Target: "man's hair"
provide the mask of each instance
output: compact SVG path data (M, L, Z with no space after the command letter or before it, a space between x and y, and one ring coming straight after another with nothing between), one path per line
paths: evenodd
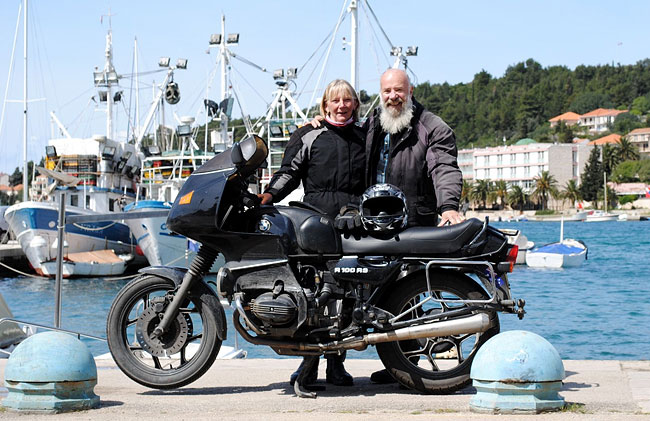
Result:
M320 114L327 117L326 102L336 94L342 94L356 101L356 107L354 110L352 115L355 121L359 119L359 110L360 102L356 92L350 83L342 79L336 79L329 83L325 89L320 104Z

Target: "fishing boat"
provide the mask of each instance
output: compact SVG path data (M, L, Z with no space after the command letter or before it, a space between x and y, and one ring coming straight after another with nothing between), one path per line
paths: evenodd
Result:
M5 213L5 217L34 270L41 275L53 276L52 269L56 257L58 212L61 201L65 200L66 216L116 212L121 211L120 205L135 200L134 179L140 165L134 144L114 140L113 116L115 104L121 101L122 92L116 89L119 78L113 65L112 33L109 28L106 38L104 69L94 71L94 79L99 103L105 105L106 119L106 135L96 135L89 138L73 138L63 125L51 114L64 137L49 140L46 149L45 167L37 170L48 178L48 185L35 200L23 202L8 208ZM117 221L66 224L65 254L104 250L122 256L133 254L135 246L127 225ZM77 255L78 261L66 265L66 276L85 276L94 274L105 263L92 256ZM125 266L117 262L106 263L110 273L123 272ZM89 257L88 261L82 261L83 257ZM131 260L127 257L119 261Z
M540 268L557 268L576 267L581 265L587 259L587 247L582 241L573 239L567 239L563 238L564 230L563 221L561 221L560 241L558 242L547 244L536 249L530 250L526 253L526 263L529 267Z

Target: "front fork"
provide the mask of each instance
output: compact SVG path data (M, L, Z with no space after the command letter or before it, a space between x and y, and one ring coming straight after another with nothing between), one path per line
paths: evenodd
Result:
M185 274L181 283L165 311L162 319L152 333L152 337L159 337L166 331L169 325L176 317L183 301L185 300L189 292L196 282L202 278L204 274L208 271L216 259L218 253L202 245L197 254L192 261L188 270Z

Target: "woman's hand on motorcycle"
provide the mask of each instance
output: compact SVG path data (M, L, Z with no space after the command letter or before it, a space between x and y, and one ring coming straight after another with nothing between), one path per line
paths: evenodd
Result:
M451 225L460 223L464 221L465 219L462 214L455 210L448 210L441 213L441 220L438 226Z
M271 204L273 201L273 196L269 193L260 193L262 194L257 194L257 196L260 200L261 201L260 204L262 205Z

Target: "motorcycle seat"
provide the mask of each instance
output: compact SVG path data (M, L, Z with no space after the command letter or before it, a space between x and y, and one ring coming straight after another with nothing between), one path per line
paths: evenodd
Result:
M341 235L343 255L388 255L411 256L444 256L453 254L458 252L481 232L484 223L474 217L459 224L440 227L411 227L391 236L383 236L368 234L364 234L360 236Z

